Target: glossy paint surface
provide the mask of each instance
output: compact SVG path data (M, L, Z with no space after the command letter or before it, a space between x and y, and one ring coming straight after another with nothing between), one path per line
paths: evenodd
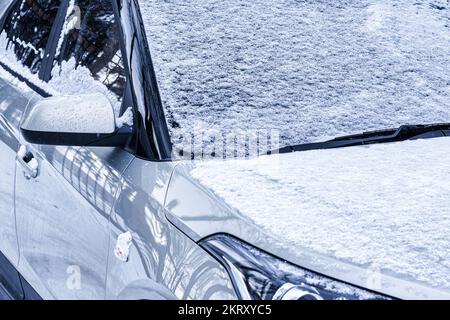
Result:
M16 154L19 148L18 135L17 126L30 98L29 96L22 95L19 91L0 78L0 176L0 225L2 229L0 233L0 251L3 252L13 265L17 266L18 262L19 254L16 236L16 232L14 210L14 194L15 166Z
M44 299L235 299L236 295L228 274L222 265L199 246L197 242L211 235L221 233L230 234L272 254L298 265L334 278L369 288L367 270L300 248L287 247L263 231L251 221L234 210L207 187L191 177L192 163L157 162L141 159L119 148L54 147L27 144L19 134L19 125L26 108L42 98L22 84L14 86L0 78L0 250ZM143 79L139 73L145 57L145 38L140 29L137 9L131 1L116 1L120 12L127 57L137 57L130 64L133 93L138 96L138 107L143 128L140 133L140 156L156 155L166 159L170 149L162 147L167 143L164 128L157 126L159 141L149 141L153 130L148 119L158 119L162 115L149 113L151 106L143 86L155 79ZM386 275L381 275L382 292L401 298L449 297L444 293ZM38 164L38 176L33 179L28 179L15 159L21 145L34 156ZM119 235L130 232L132 239L126 261L119 260L114 253ZM159 98L157 88L152 86L153 99ZM147 77L153 78L153 70L147 70Z
M108 225L115 194L119 188L121 173L131 160L132 156L124 151L111 148L96 150L85 148L61 147L42 147L28 146L40 163L38 178L29 180L22 175L17 175L16 186L16 211L18 236L21 252L19 270L28 275L30 284L41 292L48 292L48 298L69 299L101 299L105 297L106 265L108 254Z
M43 298L50 299L178 299L232 299L236 297L226 270L213 258L176 228L166 219L165 206L166 190L175 164L171 162L153 162L139 159L118 148L95 148L29 145L19 136L20 117L27 106L40 101L40 97L27 91L22 91L1 80L0 84L2 113L1 156L2 175L1 192L2 251L17 267L19 271ZM24 146L38 162L38 177L29 180L15 160L20 146ZM118 235L129 230L133 236L128 262L119 261L113 254ZM14 192L16 209L14 215Z
M194 242L168 222L165 215L165 197L167 186L174 164L170 162L150 162L135 158L123 176L122 188L118 194L117 201L112 217L110 253L119 234L130 231L133 237L133 241L128 262L123 262L113 257L109 260L107 292L113 297L127 296L127 292L139 292L136 287L158 288L153 284L158 283L170 291L173 297L180 299L232 299L236 297L226 271L221 265ZM143 297L134 297L139 299L147 298L147 294L151 294L152 290L139 290Z
M236 296L227 273L219 263L167 220L165 212L165 197L168 183L175 164L170 162L154 162L137 158L132 154L119 148L98 148L32 145L24 140L19 130L26 108L37 104L42 98L24 83L5 72L4 78L14 82L14 84L0 78L0 194L1 250L42 298L49 299L160 299L234 299ZM127 262L117 259L114 253L118 236L128 230L133 237ZM37 177L30 178L26 169L27 163L17 160L21 149L34 159L37 169ZM137 81L134 86L140 87L144 84Z

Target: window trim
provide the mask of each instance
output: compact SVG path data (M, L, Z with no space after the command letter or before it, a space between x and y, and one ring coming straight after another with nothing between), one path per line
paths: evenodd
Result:
M136 146L135 155L140 158L152 161L172 161L172 145L164 110L162 104L153 64L138 2L134 0L113 0L115 6L117 10L117 16L125 47L128 72L128 79L132 89L136 119ZM139 70L144 77L144 80L150 85L139 84L144 94L143 98L145 105L141 106L137 105L137 89L133 87L132 81L134 72L131 68L131 57L135 57L140 65ZM127 33L122 29L127 27ZM121 10L126 10L125 15Z
M38 74L40 79L46 82L50 81L54 57L55 57L58 43L62 30L66 16L67 11L69 6L70 0L61 0L61 2L50 33L46 46L44 50L44 58L42 62L41 67Z
M48 38L44 50L44 58L42 59L41 66L37 75L40 80L47 82L49 79L45 81L45 77L51 77L51 70L48 71L48 75L43 71L43 67L48 63L47 61L52 53L47 50L51 50L53 44L51 42L56 35L59 35L62 30L63 23L58 27L57 21L61 19L60 15L63 7L65 7L64 12L68 10L69 2L70 0L60 0L61 2L59 7ZM0 65L6 70L21 81L26 83L32 90L36 92L40 95L44 97L50 96L45 90L32 83L21 75L17 73L13 70L5 65L4 63L0 62ZM3 17L1 17L0 24L0 32L2 32L4 28L7 18L11 13L14 7L18 2L23 0L12 0L10 4ZM64 21L65 15L62 19L62 23ZM54 50L56 52L56 44ZM53 52L54 57L55 52ZM56 32L59 30L59 33Z
M53 64L56 53L57 47L64 24L66 18L66 14L71 0L60 0L60 4L48 38L44 50L44 57L42 61L41 66L37 75L40 80L47 82L51 79L51 73L53 68ZM124 104L124 99L129 81L129 69L127 68L126 57L124 54L124 47L122 31L114 1L109 0L112 6L115 20L114 21L118 30L119 46L121 51L126 81L122 98L121 113L125 111ZM0 61L0 65L6 70L21 81L26 83L33 91L44 97L52 96L42 88L28 80L23 76L19 74ZM11 13L11 11L16 4L23 0L12 0L10 5L1 18L0 23L0 32L2 32L7 18Z
M120 47L125 74L126 82L122 98L121 114L129 107L133 108L135 116L133 137L123 149L137 157L152 161L170 161L172 146L162 103L154 69L138 3L132 0L109 0L113 8L116 27L117 27ZM63 26L70 0L62 0L52 27L44 52L44 58L38 74L39 79L48 82L50 78L57 45ZM142 88L145 93L145 111L143 115L137 105L136 91L133 87L130 61L132 49L127 48L126 34L123 29L123 23L133 30L130 43L138 43L137 52L132 53L139 55L139 62L142 67L142 71L150 85ZM44 98L52 96L42 88L28 80L4 64L0 60L0 66L23 82L35 92ZM4 24L12 9L20 0L13 0L0 21L0 31L3 30ZM119 8L118 1L130 8L130 16L122 17ZM152 119L146 119L147 114ZM150 131L153 136L148 136Z
M12 69L2 62L0 60L0 65L2 68L20 81L26 84L28 87L41 96L45 98L52 96L43 89ZM0 19L0 32L2 32L4 28L7 18L11 13L14 7L18 2L23 0L11 0L9 7L5 11L4 15ZM41 65L41 68L45 60L46 60L47 52L46 53L47 46L50 40L50 35L48 41L47 39L46 47L44 50L44 58ZM50 34L53 32L54 26L53 24ZM38 78L41 79L39 75L41 69L40 69L38 74ZM58 12L55 18L56 19L59 13L59 7ZM61 0L62 2L67 0Z
M11 0L9 5L7 9L5 10L4 14L0 19L0 30L3 30L5 22L6 22L6 17L9 16L10 13L17 0Z
M28 87L41 96L45 98L51 97L52 96L43 89L32 82L31 81L20 74L16 72L9 67L7 65L0 61L0 66L6 71L16 78L20 81L26 84Z

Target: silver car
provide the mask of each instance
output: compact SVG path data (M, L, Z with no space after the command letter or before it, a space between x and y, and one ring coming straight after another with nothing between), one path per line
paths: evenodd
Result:
M193 70L200 57L209 62L209 40L165 38L173 52L158 56L165 33L152 43L152 32L163 32L157 25L166 23L162 16L152 17L171 4L165 3L152 12L145 4L158 1L108 0L1 0L0 8L0 298L11 299L233 299L268 300L336 299L450 299L449 234L448 168L446 153L449 149L450 124L408 125L393 121L393 129L341 137L323 142L297 140L302 144L284 143L286 136L270 130L246 132L240 152L234 135L228 142L228 157L208 138L195 146L193 132L180 130L175 106L187 101L195 117L202 114L199 101L189 98L196 86L180 93L178 78ZM170 59L182 43L192 41L200 54L192 59L185 57L174 68ZM193 78L214 84L218 93L234 85L215 82L223 76L212 71L194 74ZM174 29L195 30L199 25L177 22L168 14L163 17L174 23ZM198 15L212 12L222 19L213 6L199 0ZM199 28L212 35L219 29L206 23ZM222 132L203 127L199 131L222 138ZM169 79L162 65L178 74ZM177 91L176 102L169 97L170 88ZM209 113L204 123L217 122ZM256 136L257 147L254 151L250 141ZM242 70L250 68L241 61L237 66ZM219 113L232 106L216 106ZM223 101L230 97L225 93L217 99Z

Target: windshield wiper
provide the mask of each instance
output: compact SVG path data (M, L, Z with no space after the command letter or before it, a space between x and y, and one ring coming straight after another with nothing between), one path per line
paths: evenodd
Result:
M379 143L395 142L408 140L432 138L439 137L450 136L450 123L443 123L439 124L411 125L399 126L399 128L365 132L360 134L351 135L339 137L331 140L322 142L301 144L297 145L284 147L277 150L269 152L269 154L277 153L285 153L318 149L326 149L346 147Z

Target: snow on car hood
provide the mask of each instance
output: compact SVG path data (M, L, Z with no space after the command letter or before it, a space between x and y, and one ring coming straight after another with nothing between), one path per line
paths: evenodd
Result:
M430 0L424 1L394 0L313 0L226 0L138 0L140 6L164 106L171 129L180 127L186 131L196 131L204 127L219 130L280 130L281 146L321 140L328 138L367 130L398 127L403 124L450 122L450 29L449 25L450 9L448 0Z
M450 152L450 138L435 138L433 139L325 150L318 150L260 157L250 160L213 161L197 163L190 173L196 179L246 218L289 247L308 248L315 252L367 268L374 268L408 281L412 280L450 292L450 162L448 156Z

